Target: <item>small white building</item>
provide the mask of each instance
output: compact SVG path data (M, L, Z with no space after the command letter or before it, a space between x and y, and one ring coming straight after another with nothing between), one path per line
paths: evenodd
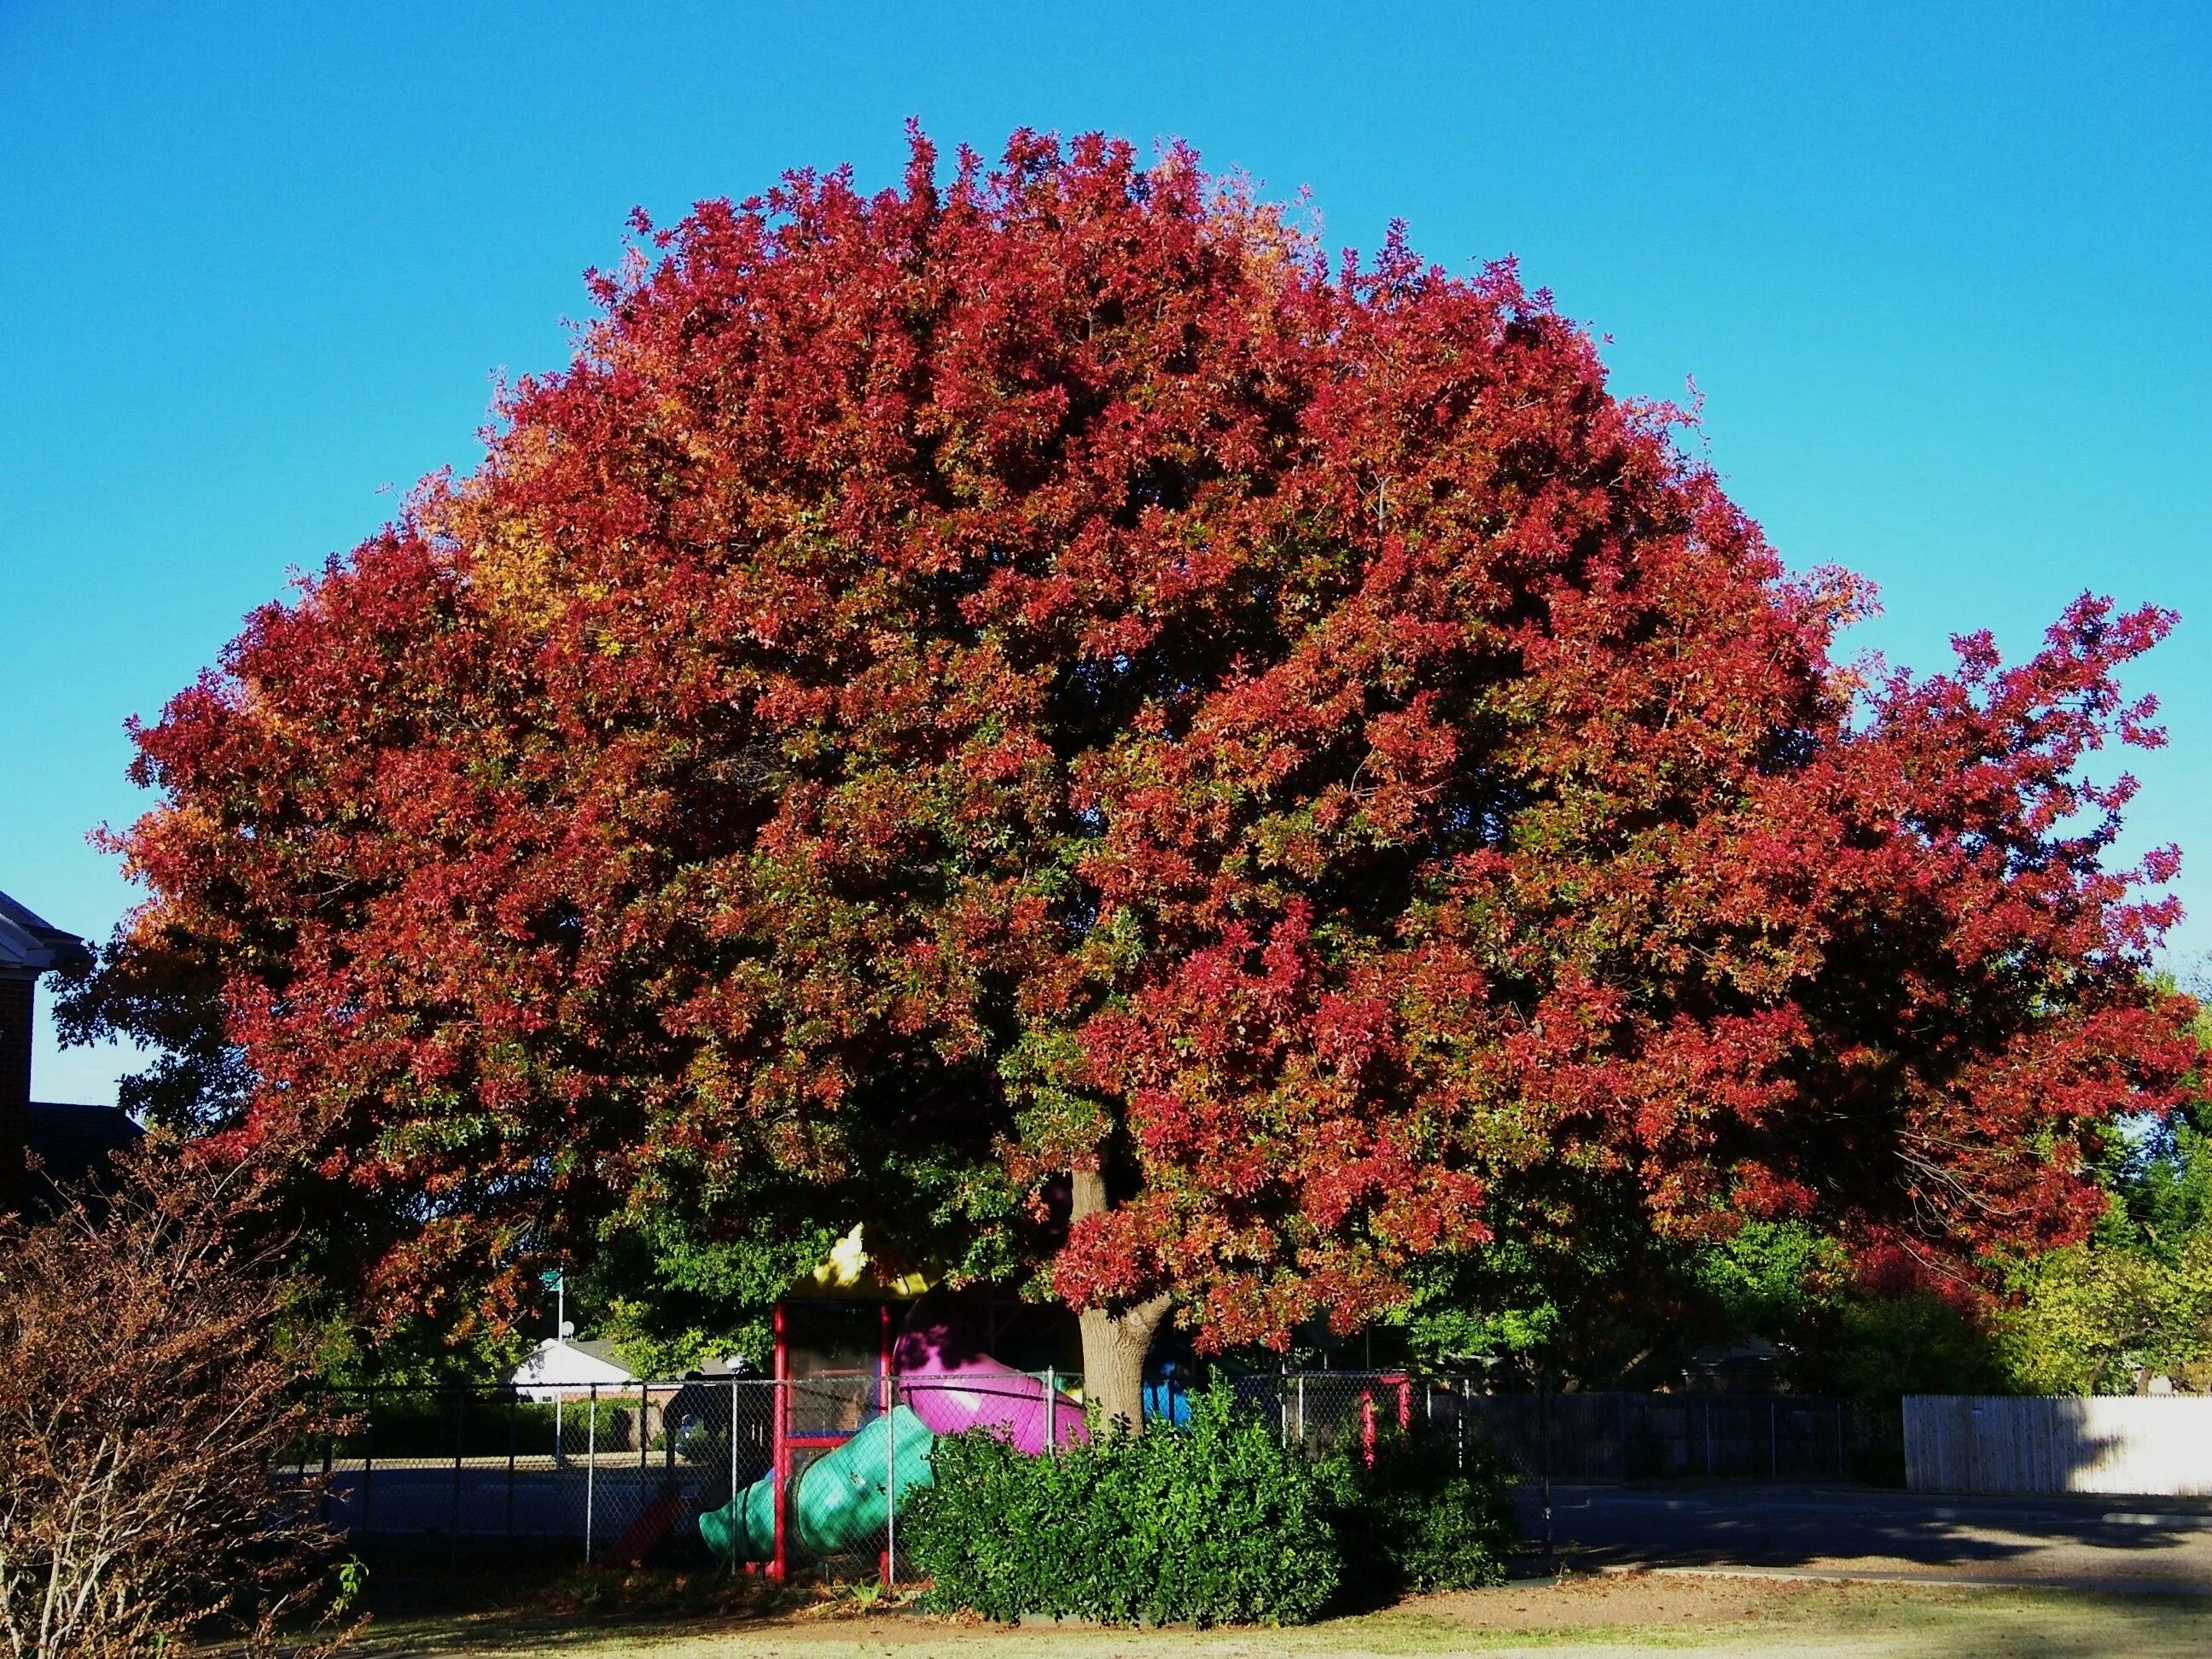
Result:
M513 1373L511 1383L525 1398L549 1401L592 1389L635 1384L639 1379L617 1357L611 1342L553 1339L541 1342Z

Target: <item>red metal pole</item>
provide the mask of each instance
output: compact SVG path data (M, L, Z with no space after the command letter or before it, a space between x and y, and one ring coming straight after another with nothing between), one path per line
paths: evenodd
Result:
M780 1302L774 1310L774 1331L772 1403L772 1469L775 1481L774 1532L770 1575L779 1583L786 1581L788 1569L787 1518L791 1467L788 1395L789 1369L785 1308Z
M893 1346L891 1309L886 1302L880 1306L879 1395L881 1408L891 1448L887 1455L895 1479L896 1424L890 1420L894 1407L891 1384L893 1368ZM893 1580L888 1521L885 1547L879 1553L879 1583L888 1589ZM886 1504L895 1504L896 1493L887 1486Z

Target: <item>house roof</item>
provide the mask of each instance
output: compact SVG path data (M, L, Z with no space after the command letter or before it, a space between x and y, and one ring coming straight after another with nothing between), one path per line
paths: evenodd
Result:
M63 1185L99 1180L106 1174L108 1159L115 1153L135 1145L145 1132L118 1107L40 1102L28 1104L24 1138L30 1152L37 1157L44 1181Z
M82 939L47 922L16 900L0 890L0 972L40 974L87 949Z
M617 1358L613 1343L602 1340L568 1341L550 1339L541 1342L514 1372L511 1381L516 1387L551 1387L573 1388L635 1382L635 1374Z
M574 1352L583 1354L627 1372L628 1369L620 1358L615 1343L611 1340L599 1339L578 1340L569 1339L563 1345Z

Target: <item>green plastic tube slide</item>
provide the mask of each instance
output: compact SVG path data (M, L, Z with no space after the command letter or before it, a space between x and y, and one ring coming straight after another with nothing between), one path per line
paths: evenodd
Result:
M889 1486L894 1480L902 1500L908 1491L932 1483L930 1456L935 1436L908 1407L902 1406L868 1424L841 1446L809 1463L799 1475L790 1508L797 1548L817 1557L846 1553L884 1530L890 1513ZM775 1499L773 1475L752 1483L720 1509L702 1514L697 1525L703 1542L719 1558L757 1561L770 1559L774 1546Z

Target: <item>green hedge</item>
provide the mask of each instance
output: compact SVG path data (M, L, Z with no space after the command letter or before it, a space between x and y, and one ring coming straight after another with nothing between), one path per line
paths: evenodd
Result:
M1382 1601L1404 1593L1481 1588L1503 1583L1519 1534L1513 1475L1504 1462L1477 1444L1455 1452L1398 1434L1381 1440L1370 1467L1346 1458L1330 1469L1337 1499L1334 1519L1343 1553L1354 1568L1346 1577L1362 1601Z
M968 1609L1002 1621L1032 1613L1120 1623L1304 1623L1317 1615L1338 1590L1342 1565L1330 1516L1333 1498L1322 1471L1281 1447L1267 1425L1232 1414L1224 1395L1198 1401L1187 1429L1153 1428L1140 1437L1107 1434L1048 1457L1028 1457L982 1431L940 1439L933 1455L933 1486L916 1492L900 1524L914 1566L934 1582L924 1602L941 1611Z
M1406 1441L1385 1441L1370 1468L1346 1458L1318 1464L1281 1445L1271 1425L1236 1412L1225 1391L1198 1398L1187 1428L1153 1424L1141 1437L1107 1434L1051 1457L1027 1457L983 1431L943 1438L933 1453L933 1486L914 1492L899 1532L914 1568L933 1581L924 1604L940 1611L971 1611L1000 1621L1035 1614L1120 1623L1304 1624L1334 1605L1384 1598L1404 1590L1469 1587L1502 1581L1515 1530L1510 1482L1501 1467L1486 1459L1462 1473L1452 1459Z

